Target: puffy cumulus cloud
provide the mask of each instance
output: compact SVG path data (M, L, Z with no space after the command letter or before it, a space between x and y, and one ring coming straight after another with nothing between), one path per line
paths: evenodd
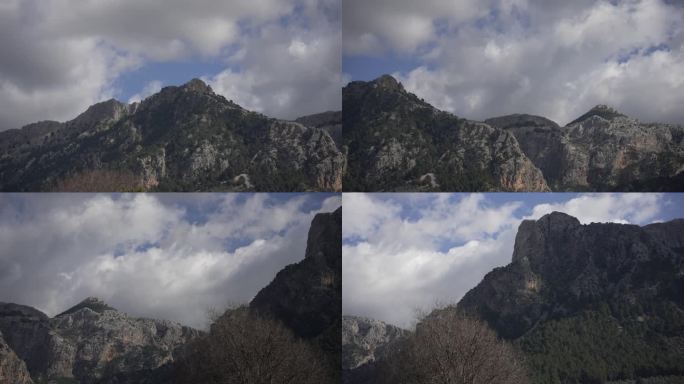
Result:
M234 86L236 90L225 94L277 117L286 117L329 109L339 109L340 36L338 2L330 0L288 0L230 1L208 0L189 1L179 0L123 1L31 0L4 0L0 6L0 45L5 53L0 58L0 130L19 127L24 124L45 119L66 120L74 117L91 104L120 94L115 82L122 74L148 64L174 61L211 60L226 63L226 74L232 73L240 80ZM195 77L212 77L218 74L197 73ZM270 65L259 65L260 58L271 60ZM253 104L248 97L253 97L261 101ZM226 84L218 90L229 89ZM332 82L337 88L332 92Z
M339 3L332 1L321 2L309 1L308 6L295 18L307 20L301 23L273 24L250 37L243 43L244 49L239 50L230 57L230 61L239 65L240 69L230 67L216 75L205 78L217 92L249 109L282 118L290 119L329 110L341 110L341 94L340 89L343 84L341 69L341 32L339 24Z
M583 1L571 2L531 0L502 0L483 2L473 0L458 2L463 7L471 3L473 12L461 12L457 18L444 11L429 15L430 11L424 11L433 31L419 44L407 50L391 43L391 38L381 36L392 33L390 29L370 22L382 11L369 8L366 17L356 20L362 24L348 27L361 31L380 29L385 32L364 32L359 35L345 35L345 53L350 54L377 52L376 48L365 50L353 47L367 40L419 58L421 65L404 73L395 73L407 88L438 107L469 118L480 119L511 113L528 113L546 116L562 124L567 123L597 104L609 104L627 114L642 120L681 123L684 119L684 111L679 107L684 101L684 9L678 3L659 0ZM410 7L396 3L396 12L408 11ZM439 6L430 9L437 12Z
M199 327L205 326L209 308L221 309L231 302L247 302L286 265L299 261L304 257L308 229L314 213L336 209L341 203L339 196L316 196L310 195L276 196L264 194L196 195L138 195L7 195L0 197L0 241L3 245L0 255L0 300L30 305L55 315L88 296L98 296L117 308L133 315L168 319Z
M368 316L406 327L411 325L417 310L429 309L437 303L457 302L470 289L479 283L486 273L510 262L517 229L523 219L535 219L553 211L565 212L578 218L582 223L599 222L626 222L646 224L657 220L668 202L666 196L657 194L592 194L588 195L496 194L343 194L345 217L343 224L343 310L345 314Z

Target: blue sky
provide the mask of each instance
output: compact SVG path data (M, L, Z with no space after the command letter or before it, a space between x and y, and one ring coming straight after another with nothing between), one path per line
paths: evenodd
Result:
M675 123L684 123L684 111L679 107L684 101L684 23L684 6L681 2L657 0L581 0L570 2L551 2L544 0L462 0L458 1L428 0L418 3L408 0L348 0L343 3L343 71L347 79L368 81L384 74L395 75L406 88L437 107L467 118L479 120L512 113L527 113L545 116L564 125L598 104L608 104L628 115L642 120Z
M620 194L534 193L487 193L483 194L449 193L393 193L379 194L345 193L343 197L344 212L343 229L343 313L351 315L367 316L409 328L417 309L428 309L438 302L442 304L456 302L494 268L508 264L511 260L516 232L521 220L536 219L553 211L564 212L578 218L581 223L602 222L628 223L642 225L684 217L684 194L646 194L624 193Z
M93 104L113 97L124 102L141 100L167 85L180 85L194 78L202 78L218 93L248 109L285 119L341 108L341 33L339 0L264 0L260 1L228 0L151 0L143 2L132 0L83 2L78 0L6 0L0 8L0 48L13 54L0 55L0 131L42 120L64 121L73 118Z
M341 205L341 195L324 193L306 194L226 194L199 193L195 194L0 194L0 203L0 301L25 304L54 315L90 296L100 297L116 308L132 315L166 319L197 327L207 326L206 312L211 308L221 309L230 303L246 303L285 266L303 260L310 222L318 212L331 212Z

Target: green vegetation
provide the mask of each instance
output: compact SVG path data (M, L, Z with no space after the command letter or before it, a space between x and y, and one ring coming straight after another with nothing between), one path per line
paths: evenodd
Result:
M603 383L607 381L630 380L669 375L684 375L684 356L681 351L684 340L684 315L674 304L660 303L645 311L638 306L618 302L611 305L602 302L596 309L583 311L571 317L555 319L545 322L518 339L516 343L526 354L526 359L533 382L557 384L564 383Z

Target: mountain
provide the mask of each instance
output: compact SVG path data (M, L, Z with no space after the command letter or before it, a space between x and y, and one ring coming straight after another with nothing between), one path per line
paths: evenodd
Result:
M343 145L348 146L348 166L343 188L347 191L527 191L544 191L548 189L541 172L525 155L511 132L482 123L466 120L435 108L404 89L402 85L388 74L370 82L354 81L343 88L343 122L344 130Z
M328 133L323 129L294 122L274 119L247 110L217 94L201 80L195 79L183 85L166 87L139 103L125 104L112 100L93 105L73 120L63 123L48 121L0 132L0 191L38 191L61 190L94 191L146 190L173 191L340 191L345 160ZM302 121L320 121L320 119L304 117Z
M343 383L353 384L368 383L374 382L376 370L375 362L383 359L388 351L407 335L408 331L392 325L374 319L352 316L344 316L342 323L342 367Z
M295 121L304 125L322 129L328 133L339 148L342 140L342 111L329 111L321 113L297 118Z
M99 299L89 298L67 311L52 318L33 308L16 304L0 303L0 329L7 344L25 364L35 383L45 383L55 380L60 383L102 384L117 382L109 380L121 374L147 373L172 362L182 346L200 335L198 331L169 321L137 318L133 318L110 307Z
M583 226L576 218L555 211L535 221L527 220L521 223L516 237L512 261L509 265L494 269L458 303L457 308L485 320L504 338L513 341L525 354L533 383L597 383L625 380L656 383L681 382L684 378L684 239L684 219L644 226L608 223L594 223Z
M278 319L299 337L313 341L323 350L335 372L339 375L342 292L342 207L331 213L320 213L314 217L308 235L307 246L304 260L287 266L277 274L271 283L258 292L250 304L250 308L258 313Z
M684 190L684 126L654 123L644 124L605 105L599 105L561 129L556 123L541 117L526 115L514 115L485 120L487 124L507 130L514 134L524 152L543 173L547 184L555 191L679 191Z
M4 339L0 331L0 382L7 384L33 384L25 364L14 352L7 344Z
M347 191L566 191L684 191L684 126L654 123L642 123L604 105L597 106L563 128L543 117L521 114L497 117L480 122L467 120L437 109L406 90L397 80L386 74L370 82L354 81L343 88L343 147L348 148L348 161L344 187Z
M100 299L90 297L52 318L31 307L9 303L0 303L0 384L6 376L11 384L32 383L26 372L30 372L33 383L118 384L166 384L174 382L179 362L186 362L188 347L212 335L165 320L134 318L118 311ZM308 236L305 258L300 262L287 266L277 274L272 282L261 290L249 304L249 310L265 318L277 320L294 333L296 338L316 347L330 374L332 382L339 382L341 318L341 231L342 211L340 207L335 212L317 214L312 221ZM231 316L230 310L223 316Z

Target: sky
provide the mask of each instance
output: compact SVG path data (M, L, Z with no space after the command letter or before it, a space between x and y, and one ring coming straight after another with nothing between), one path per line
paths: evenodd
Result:
M0 302L11 302L32 306L53 317L90 296L101 298L110 305L132 316L165 319L200 328L208 326L210 309L220 311L230 305L247 303L285 266L304 259L308 231L314 215L319 212L331 212L341 205L340 194L235 194L0 194Z
M476 194L420 193L382 194L344 193L343 198L344 213L343 224L343 314L365 316L407 328L413 325L417 313L441 306L458 302L465 293L476 286L488 272L497 267L509 264L512 258L515 236L520 222L525 219L535 219L554 211L564 212L577 218L583 224L594 222L628 223L642 225L684 217L684 194L626 193L619 194L523 193L496 193Z
M684 31L684 2L677 0L431 0L345 0L342 5L343 29L343 73L346 80L370 80L386 73L396 76L407 89L437 107L467 118L479 120L514 113L526 113L545 116L564 126L598 104L607 104L640 121L684 124Z
M125 102L138 101L168 85L180 85L194 78L202 78L217 92L245 107L275 117L289 119L308 114L341 109L341 29L339 0L87 0L0 0L0 109L0 131L47 119L61 121L72 119L92 104L112 98Z

